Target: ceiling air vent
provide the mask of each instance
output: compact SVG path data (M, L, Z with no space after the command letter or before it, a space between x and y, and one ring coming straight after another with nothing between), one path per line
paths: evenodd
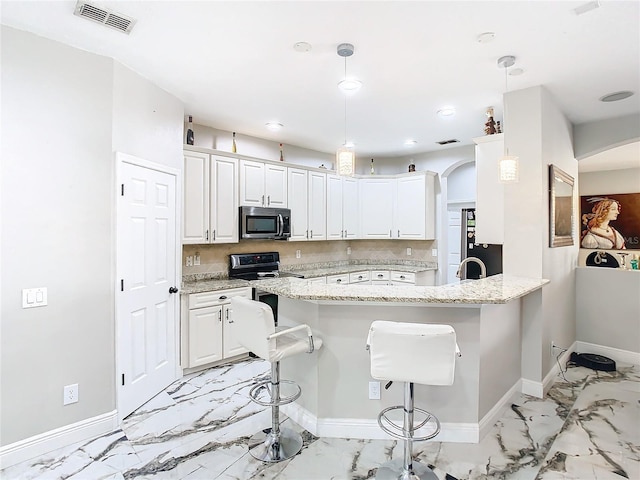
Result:
M77 16L82 17L120 31L129 34L135 24L135 20L122 14L119 14L107 9L99 7L83 1L78 1L74 13Z
M457 139L448 139L450 140L446 140L435 142L440 145L445 145L455 143L459 143L459 140Z

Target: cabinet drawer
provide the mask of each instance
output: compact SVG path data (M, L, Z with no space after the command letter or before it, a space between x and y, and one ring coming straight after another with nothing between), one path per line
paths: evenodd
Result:
M349 282L349 275L347 274L342 274L338 275L334 275L328 276L326 278L326 283L329 284L348 284Z
M230 298L239 296L249 298L251 298L251 287L244 287L233 289L221 290L191 294L189 296L189 309L200 308L224 304L225 303L229 303Z
M366 282L370 281L370 272L368 271L361 271L363 272L358 272L350 273L349 276L349 283L355 283Z
M415 283L415 273L404 272L400 272L392 271L390 274L392 282L393 281L398 282Z
M314 284L325 284L327 283L325 277L313 277L315 278L310 278L308 279L309 283Z
M380 281L384 280L387 281L391 278L390 277L389 271L383 270L385 271L381 271L375 270L370 272L371 274L371 280L374 281Z

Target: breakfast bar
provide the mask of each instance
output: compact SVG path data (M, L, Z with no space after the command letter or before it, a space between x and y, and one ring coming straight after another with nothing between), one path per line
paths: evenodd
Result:
M478 442L509 404L513 395L521 391L522 378L521 357L528 348L521 318L522 301L527 295L537 295L548 280L496 275L485 279L437 286L318 285L303 279L287 278L260 281L260 289L279 295L279 325L294 326L305 323L323 340L323 347L317 352L282 363L282 377L298 382L302 389L302 396L294 403L283 408L284 412L314 435L325 437L360 438L386 438L377 423L377 415L385 407L402 404L402 384L392 384L387 390L381 385L381 399L369 399L369 362L366 340L370 324L376 320L448 324L453 326L462 355L457 361L454 385L447 387L415 385L416 406L430 411L440 419L442 430L438 437L439 441Z

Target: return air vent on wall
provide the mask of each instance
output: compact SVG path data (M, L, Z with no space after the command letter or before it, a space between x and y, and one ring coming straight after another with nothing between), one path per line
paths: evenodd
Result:
M448 139L450 140L446 140L435 142L440 145L445 145L455 143L459 143L459 140L457 139Z
M135 24L135 20L130 17L99 7L83 1L78 1L74 13L76 15L128 34L132 29Z

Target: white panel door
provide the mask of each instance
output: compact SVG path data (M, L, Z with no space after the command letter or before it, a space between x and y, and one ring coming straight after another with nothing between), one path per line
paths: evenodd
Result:
M458 268L461 261L461 209L448 211L448 242L447 265L447 283L454 283L458 281L456 274Z
M287 168L283 165L279 165L265 164L265 175L264 179L265 183L265 193L266 195L265 206L276 208L287 208Z
M238 164L236 159L216 156L211 159L211 192L210 196L211 200L210 238L212 243L238 243L239 218L237 181L238 177Z
M199 244L208 243L209 213L209 154L184 151L184 194L182 244Z
M289 203L291 211L291 217L290 221L291 227L291 235L290 240L308 240L308 222L307 199L308 188L307 179L307 171L302 169L288 168L288 174L287 183Z
M265 164L261 162L242 160L240 162L240 205L245 206L256 206L260 207L266 205L265 188Z
M327 175L327 240L339 240L344 237L343 220L343 188L342 177L337 175Z
M176 194L177 176L161 171L122 161L119 171L119 180L122 186L117 205L117 337L118 415L122 418L147 401L176 379L177 365L177 353L176 332L178 294L169 290L177 285L176 264Z

